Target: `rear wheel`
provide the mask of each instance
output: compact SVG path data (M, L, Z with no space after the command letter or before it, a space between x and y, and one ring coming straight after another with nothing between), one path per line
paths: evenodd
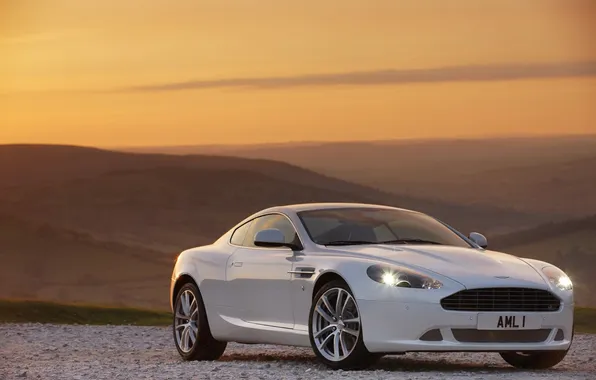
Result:
M176 347L179 353L184 360L215 360L219 358L225 350L227 343L215 340L211 334L203 301L200 292L194 283L187 283L181 287L177 295L174 308L173 331L174 339Z
M567 350L561 351L544 351L522 352L504 352L500 353L501 357L509 364L517 368L524 369L545 369L553 367L562 361L567 354Z
M311 308L309 320L309 333L311 345L317 357L324 363L334 369L359 369L368 367L375 361L379 359L381 355L371 354L364 345L362 337L362 329L360 315L356 301L348 286L343 281L335 280L324 285L315 295Z

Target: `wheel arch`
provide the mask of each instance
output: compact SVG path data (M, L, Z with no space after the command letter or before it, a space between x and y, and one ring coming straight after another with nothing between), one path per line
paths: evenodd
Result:
M347 280L341 275L335 271L327 271L318 276L318 277L315 281L312 292L311 299L313 299L318 292L325 284L335 280L339 280L344 282L351 291L351 288Z
M170 296L170 301L172 306L172 310L175 304L177 295L180 290L185 284L190 283L194 284L198 289L198 284L197 282L190 274L186 273L182 273L182 274L178 276L172 289L172 292Z

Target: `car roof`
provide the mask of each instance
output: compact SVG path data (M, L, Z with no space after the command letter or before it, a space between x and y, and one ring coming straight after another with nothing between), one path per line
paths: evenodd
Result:
M322 203L307 203L286 205L282 205L268 208L261 211L260 213L278 212L285 213L295 213L303 211L330 209L345 208L375 208L399 210L405 211L416 212L416 211L400 208L384 205L375 204L355 203L329 202L324 202Z

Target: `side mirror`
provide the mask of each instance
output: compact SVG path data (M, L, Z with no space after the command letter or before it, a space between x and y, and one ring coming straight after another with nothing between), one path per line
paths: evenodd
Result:
M299 244L291 243L286 243L284 234L278 229L271 228L259 231L255 236L254 241L254 245L260 247L269 247L273 248L278 247L287 247L295 251L299 251L304 248Z
M483 235L479 233L475 232L471 232L469 236L470 240L471 240L478 245L483 248L487 248L488 244L487 242L487 238Z
M255 236L254 245L262 247L280 247L285 245L285 238L283 234L280 230L276 229L267 229L259 231Z

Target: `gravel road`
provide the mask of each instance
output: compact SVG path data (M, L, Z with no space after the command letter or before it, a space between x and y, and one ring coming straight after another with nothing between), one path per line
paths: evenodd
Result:
M0 324L0 379L107 379L111 380L128 379L260 379L264 380L301 379L444 379L477 378L485 380L498 379L596 379L596 335L577 335L571 350L565 360L552 370L534 372L515 370L505 364L497 354L472 354L468 353L442 354L412 354L384 358L368 371L331 371L317 362L309 349L273 346L229 344L224 357L215 362L182 362L174 348L170 329L158 327L59 325L33 324Z

